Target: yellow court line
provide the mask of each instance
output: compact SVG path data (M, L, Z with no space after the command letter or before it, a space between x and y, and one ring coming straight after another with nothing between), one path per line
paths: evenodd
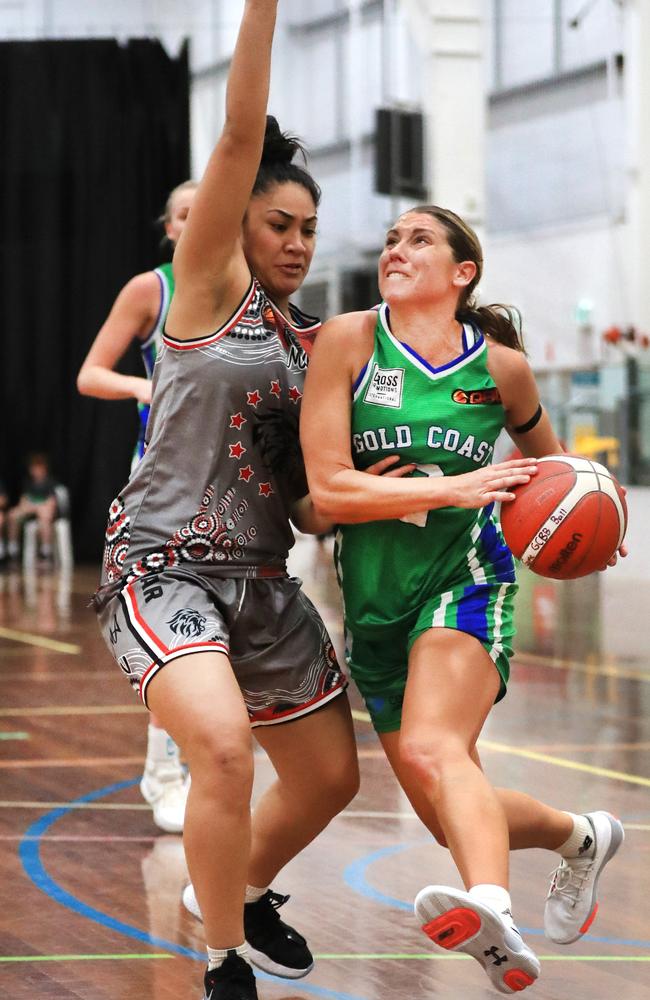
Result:
M128 705L86 706L56 706L0 709L0 717L34 717L76 715L100 715L145 713L147 710L143 705L133 704Z
M650 787L650 779L640 776L587 764L529 750L523 748L515 747L487 740L479 739L478 744L479 748L509 755L522 757L528 759L561 767L629 783L636 784L646 787Z
M91 768L98 767L102 768L111 767L132 766L142 768L142 757L105 757L87 758L60 758L38 759L22 758L7 760L0 760L0 770L51 768Z
M533 751L486 740L480 739L478 743L479 748L509 755L521 757L543 763L574 770L629 783L650 787L650 778L612 770ZM352 714L357 721L370 722L370 717L368 713L353 709Z
M77 961L121 961L144 960L168 960L176 957L168 953L160 954L121 954L89 954L45 955L13 956L0 956L0 963L64 962Z
M49 683L53 681L60 682L61 674L56 669L51 672L41 670L33 675L25 669L0 673L0 682L5 683L18 680L23 684L28 683ZM86 669L78 669L74 670L66 669L65 680L81 678L95 682L101 681L107 678L114 678L118 676L115 669L105 670L94 670L90 672ZM10 656L25 657L25 651L21 649L2 649L2 660Z
M513 659L513 664L549 667L558 670L566 669L595 675L619 678L625 680L636 680L650 683L650 673L641 671L626 670L612 665L589 663L531 653L516 653Z
M538 744L532 745L527 748L532 751L544 752L544 751L567 752L575 751L580 753L584 752L605 751L638 751L642 752L650 750L650 741L626 743L566 743Z
M39 635L6 628L0 626L0 638L23 643L34 646L72 655L77 655L81 653L81 647L75 644L66 643Z

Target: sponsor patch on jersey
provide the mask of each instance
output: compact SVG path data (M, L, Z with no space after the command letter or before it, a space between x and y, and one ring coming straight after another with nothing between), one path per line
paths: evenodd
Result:
M364 401L372 404L397 408L401 407L403 388L405 368L384 369L375 364L364 395Z
M491 388L474 390L458 388L452 394L453 401L460 404L481 405L502 403L499 391L497 387Z

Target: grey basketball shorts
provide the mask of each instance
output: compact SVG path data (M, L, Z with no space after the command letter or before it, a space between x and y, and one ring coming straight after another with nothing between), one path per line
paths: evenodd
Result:
M242 578L207 576L179 567L143 577L123 587L114 584L101 589L93 600L103 636L114 658L146 706L148 685L166 664L192 653L214 651L227 654L243 695L253 727L280 723L310 713L345 691L347 680L339 666L331 639L316 609L301 590L301 581L283 575L267 578Z

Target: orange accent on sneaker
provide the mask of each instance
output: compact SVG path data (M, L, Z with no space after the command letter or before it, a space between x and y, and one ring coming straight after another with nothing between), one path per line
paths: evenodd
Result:
M454 949L476 934L481 929L481 919L477 913L467 908L457 907L450 910L421 927L424 932L435 944L448 950Z
M594 907L594 908L584 923L580 928L580 934L585 934L588 930L594 921L596 917L599 907L599 903L597 902Z
M510 988L514 992L522 991L536 981L529 974L520 969L512 969L504 975L503 980L504 984Z

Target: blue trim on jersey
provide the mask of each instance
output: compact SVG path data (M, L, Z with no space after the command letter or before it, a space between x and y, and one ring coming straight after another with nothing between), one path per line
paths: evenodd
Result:
M157 354L155 341L151 340L148 344L141 348L143 364L149 379L153 378L153 371Z
M404 342L399 342L401 346L421 364L434 374L438 374L448 369L456 367L460 361L471 356L479 350L482 345L483 337L481 336L480 340L475 342L471 347L464 351L454 359L444 365L438 367L434 367L427 361L413 348Z
M461 324L462 330L462 342L464 350L453 360L439 367L435 367L427 361L413 348L404 342L398 341L392 331L390 324L390 308L387 303L383 303L383 318L387 331L396 343L423 366L427 370L436 376L468 360L474 354L479 352L484 345L484 335L470 324L473 331L479 335L468 348L465 328L465 324Z
M150 345L158 329L165 305L166 295L166 291L162 276L157 269L153 272L158 279L160 286L160 301L159 310L154 324L150 332L140 346L141 350L144 356L145 351Z
M457 629L471 634L483 642L487 642L490 635L488 627L486 611L494 592L494 584L473 584L466 587L462 598L457 604Z
M493 510L494 503L485 508L486 519L482 527L476 546L482 548L478 559L485 568L488 564L499 582L515 582L516 578L513 556L503 540L496 524L490 516Z
M368 370L369 362L366 362L363 366L357 378L354 382L352 388L352 394L354 395L361 384L365 375L366 371Z

